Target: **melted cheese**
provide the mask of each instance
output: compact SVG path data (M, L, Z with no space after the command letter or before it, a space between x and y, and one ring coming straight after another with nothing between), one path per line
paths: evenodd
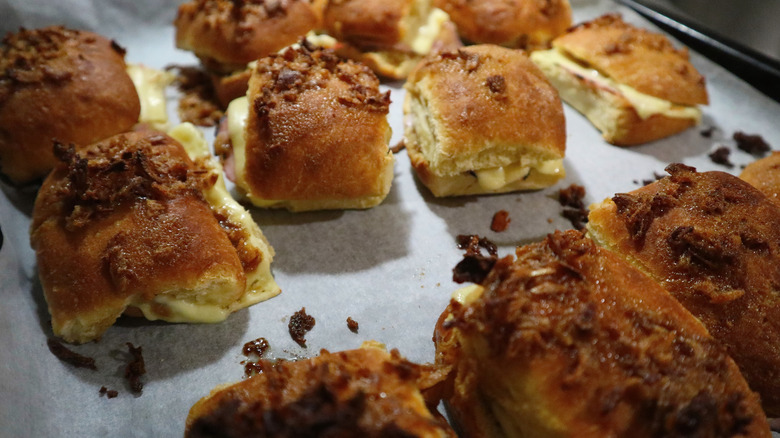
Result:
M219 302L221 298L230 293L235 286L232 281L213 281L204 285L197 291L172 292L156 295L152 302L135 302L130 304L141 310L146 318L151 320L160 319L172 322L195 322L210 323L222 321L232 312L270 298L277 295L280 291L270 272L270 264L273 252L248 211L234 200L226 189L221 166L211 155L206 141L201 132L191 123L183 123L170 130L168 134L183 145L192 160L207 160L206 165L211 172L219 175L216 184L202 192L212 209L227 217L231 223L238 225L249 234L248 245L258 248L263 255L263 260L255 270L246 272L246 289L238 300L230 303Z
M305 38L307 42L317 47L328 48L332 49L338 44L337 40L331 36L323 33L319 34L314 31L310 31L306 34ZM297 49L300 47L300 43L296 43L290 46L291 47ZM280 50L280 53L284 52L287 48Z
M455 291L452 295L452 299L461 304L467 306L474 302L481 297L484 291L483 287L479 285L475 284L463 287Z
M413 52L420 55L425 55L430 52L436 39L441 32L442 27L445 22L449 21L449 17L447 13L442 10L437 8L433 8L427 17L426 21L418 30L410 43Z
M450 163L449 156L445 156L436 150L438 142L436 127L424 96L415 92L419 90L407 88L407 94L405 104L406 110L404 125L407 138L407 150L411 157L421 155L420 160L427 161L432 175L429 187L436 196L446 196L485 193L499 193L507 191L536 189L549 186L566 175L562 159L543 160L532 156L521 157L520 161L506 165L463 171L464 166ZM448 168L441 172L442 161ZM423 84L418 88L424 88L428 84Z
M249 113L248 97L244 96L230 102L226 112L228 120L228 130L232 146L233 156L235 163L235 174L237 183L243 182L245 177L244 172L246 157L245 155L246 145L245 135L246 123Z
M140 101L141 107L139 122L150 124L153 128L165 131L168 127L168 118L165 92L165 88L173 82L175 76L168 72L158 70L139 64L128 64L126 70L135 86Z
M539 173L547 175L561 175L564 171L562 159L554 159L531 164L524 161L510 165L478 170L473 171L476 175L479 185L486 190L497 190L514 182L528 177L532 169Z
M147 320L156 320L160 319L170 322L184 322L215 323L224 321L231 312L230 308L219 305L206 303L198 303L182 299L167 295L162 294L155 296L152 302L134 303L133 306L137 307L144 315ZM158 313L159 308L166 309Z
M531 54L532 60L541 66L547 66L556 65L596 83L600 86L609 89L622 96L631 103L640 118L646 119L656 114L661 114L668 117L677 118L690 118L699 121L701 117L701 111L698 107L682 105L642 93L635 89L626 85L618 83L612 79L591 68L585 67L573 60L557 48L545 51L538 51Z

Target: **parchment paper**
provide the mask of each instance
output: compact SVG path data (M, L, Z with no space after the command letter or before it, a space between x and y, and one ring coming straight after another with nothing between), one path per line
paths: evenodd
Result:
M0 224L5 237L0 256L0 437L86 436L180 437L189 407L217 385L241 380L243 373L241 346L247 341L264 336L271 344L270 358L313 357L323 348L333 351L356 348L365 340L378 340L416 362L432 361L434 349L431 339L434 324L457 286L451 280L451 269L462 257L454 242L457 234L480 234L500 244L500 254L510 254L515 246L537 241L554 230L570 228L557 201L557 191L575 182L586 187L588 203L634 189L672 162L683 162L703 170L738 171L754 158L736 149L730 135L737 130L761 135L775 148L780 148L780 106L722 69L694 53L691 60L706 77L711 100L700 127L652 144L626 149L606 144L595 129L579 113L565 106L568 133L565 180L550 188L535 192L436 200L413 177L405 151L397 154L393 187L385 202L372 210L299 213L253 209L253 215L277 253L272 267L282 295L232 315L223 323L210 325L157 323L124 317L97 342L72 348L97 360L98 371L78 369L58 361L47 349L46 340L52 336L48 312L37 276L34 254L29 245L28 230L35 191L22 191L0 184ZM96 31L114 39L127 48L127 60L160 68L170 64L197 65L194 55L174 49L172 21L178 2L102 0L5 0L0 3L0 25L2 32L57 23ZM122 375L128 359L126 341L142 347L147 370L143 395L133 397ZM576 23L610 11L620 11L628 21L652 27L630 10L607 0L572 0ZM288 317L303 306L316 320L316 327L307 335L308 349L298 348L287 332ZM392 144L402 139L401 83L390 84L392 101L390 121L394 130ZM714 164L706 155L719 144L731 147L734 170ZM501 208L508 211L512 222L504 233L489 230L492 215ZM120 391L116 399L98 396L100 386ZM359 334L347 330L347 316L359 321ZM169 113L176 114L176 90L170 89ZM714 125L713 137L705 138L699 131ZM204 130L213 139L213 129Z

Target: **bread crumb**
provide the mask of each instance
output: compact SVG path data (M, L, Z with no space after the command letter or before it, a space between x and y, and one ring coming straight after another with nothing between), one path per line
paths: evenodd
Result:
M302 309L293 314L288 325L288 330L293 340L302 347L307 348L305 336L314 326L316 322L314 318L306 313L304 306Z
M491 224L490 229L495 232L502 232L506 230L508 226L511 221L509 214L506 210L498 210L493 216Z
M348 317L346 321L348 327L350 331L357 334L359 329L359 323L352 318L353 317Z

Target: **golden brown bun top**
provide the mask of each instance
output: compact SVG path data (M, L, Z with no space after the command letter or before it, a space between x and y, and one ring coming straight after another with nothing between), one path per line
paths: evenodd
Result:
M38 29L21 29L16 33L8 33L3 39L0 49L0 70L3 80L0 84L1 95L8 93L15 87L47 81L57 83L64 83L75 73L66 71L61 64L57 64L56 60L62 63L75 63L72 51L74 46L102 43L108 45L114 53L123 59L126 51L115 42L97 34L87 31L68 29L61 26L52 26ZM60 67L59 70L51 67Z
M461 36L473 43L488 43L524 49L547 48L551 40L565 31L572 23L571 8L568 0L436 0L435 5L447 12L455 23Z
M177 18L174 23L176 27L176 44L178 48L194 52L208 68L223 73L228 73L246 68L247 63L280 50L298 41L308 32L318 27L321 20L321 0L193 0L179 6Z
M179 142L159 132L145 131L118 135L78 152L72 147L57 145L56 154L61 161L44 182L38 194L32 218L31 243L36 252L40 278L52 318L55 333L68 341L85 342L99 337L132 302L150 302L159 294L194 289L210 280L226 278L239 285L226 296L209 297L210 302L229 305L243 292L244 273L242 265L256 263L256 254L238 254L229 234L225 232L210 206L203 198L201 189L216 183L216 175L190 160Z
M602 249L576 230L550 234L544 241L518 248L516 261L509 257L499 259L482 283L485 289L481 297L466 306L453 301L448 309L452 317L440 320L437 347L438 359L447 362L477 360L480 367L489 366L515 376L528 376L536 399L545 402L553 417L547 427L560 428L587 436L733 436L746 431L761 436L768 435L768 427L757 397L750 390L724 349L708 335L706 329L659 285L609 251ZM523 392L518 381L480 374L475 385L480 388L499 386L506 389L496 393ZM461 357L469 351L485 351L478 357ZM467 361L457 365L468 369ZM461 404L462 411L472 409ZM463 419L467 428L471 419Z
M487 142L507 143L544 151L544 159L563 158L565 151L565 122L562 105L557 92L542 73L530 60L523 51L508 49L493 45L475 45L453 51L434 54L426 57L409 76L406 87L426 96L429 110L453 137L445 145L441 145L441 154L456 158L478 154ZM527 154L526 149L514 148L517 153ZM512 153L508 150L501 153Z
M428 410L419 392L424 386L424 368L405 360L395 350L389 354L381 348L363 348L333 354L323 350L317 358L292 362L282 361L276 363L260 361L264 372L213 393L193 406L187 420L186 437L301 436L367 437L379 436L398 437L455 437L454 433L442 419Z
M341 59L329 50L312 48L304 44L300 47L259 60L250 80L249 92L250 112L246 130L246 174L254 195L273 200L309 200L354 198L377 195L380 189L377 177L386 162L389 127L386 118L390 102L389 93L380 93L378 78L364 65Z
M323 15L323 26L327 33L337 39L365 50L388 49L402 42L403 37L401 26L401 22L411 11L415 0L332 0L327 3Z
M774 151L771 155L748 164L740 175L740 178L754 186L772 200L776 202L780 202L780 152Z
M347 107L357 107L382 114L388 114L390 101L388 93L380 93L379 88L379 80L371 71L361 64L339 58L332 50L313 47L304 42L300 47L287 49L281 54L277 54L258 60L251 81L251 94L254 98L254 106L270 111L287 102L295 102L302 100L301 95L311 91L326 90L330 97Z
M780 269L764 271L758 267L770 261L780 260L780 208L768 200L763 194L746 182L726 172L698 172L693 168L678 163L666 167L671 176L629 193L616 194L611 201L615 208L618 231L625 231L636 252L645 253L652 265L656 265L677 283L695 291L714 302L728 302L741 296L748 290L772 291L774 283L766 283L770 277L775 276L780 285Z
M87 226L93 221L111 214L140 200L165 201L183 197L202 199L201 188L213 184L213 181L204 181L181 145L163 133L148 131L135 131L110 138L79 151L72 146L56 143L54 149L59 162L54 175L50 176L42 189L48 194L54 184L60 185L54 194L59 199L67 214L64 218L65 229L74 230ZM33 229L39 222L33 217ZM45 211L55 206L43 206Z
M687 48L675 49L667 37L661 34L638 28L623 21L620 15L609 14L571 28L567 33L555 39L553 45L616 81L634 88L643 93L676 103L685 105L708 104L708 98L704 78L690 62Z
M699 172L680 163L667 166L670 176L630 193L618 194L590 211L588 228L597 240L634 261L669 290L678 300L705 324L712 335L726 346L753 389L761 394L764 408L770 416L780 415L780 310L777 304L780 297L780 207L748 183L724 172Z
M130 129L139 120L140 104L134 85L126 72L123 49L113 41L91 32L72 30L58 26L32 30L23 29L4 38L0 51L0 158L4 171L14 181L23 183L45 176L56 163L52 150L52 139L84 146Z

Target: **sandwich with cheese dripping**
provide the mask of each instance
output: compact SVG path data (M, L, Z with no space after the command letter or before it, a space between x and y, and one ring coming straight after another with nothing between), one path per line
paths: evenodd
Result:
M637 145L673 135L699 123L701 116L699 105L708 104L708 97L704 78L690 62L687 49L678 49L663 35L638 28L623 21L619 15L610 14L574 27L553 41L551 50L533 52L531 57L558 90L563 100L587 117L609 143L622 146Z
M71 145L56 143L54 154L59 162L40 188L32 214L31 243L36 252L40 280L50 313L54 334L69 342L82 343L97 339L123 314L175 322L220 322L232 312L275 296L280 292L269 269L274 252L247 211L232 199L225 188L221 167L210 155L206 142L194 126L185 124L171 130L171 136L155 131L136 131L118 135L78 150Z
M379 80L366 66L340 58L331 50L312 47L305 42L259 60L253 70L248 95L235 100L228 106L226 122L216 140L215 149L225 156L226 169L233 177L240 192L256 206L270 208L286 208L293 211L327 209L368 208L380 204L388 193L392 182L394 158L388 146L391 132L387 119L390 100L389 93L379 92Z
M478 45L431 55L423 60L411 74L405 86L406 92L404 107L405 144L412 164L421 182L438 197L538 189L550 186L565 176L563 161L565 152L566 130L563 108L557 93L544 76L523 52L492 45Z
M456 26L459 34L467 42L479 44L496 44L511 48L518 48L527 50L548 49L552 40L572 25L571 8L568 0L435 0L434 4L449 14Z
M319 356L309 359L273 362L264 360L258 363L263 372L235 384L218 387L192 407L186 422L185 438L265 436L290 437L320 436L325 437L396 437L455 438L455 434L436 410L435 404L425 399L423 393L439 380L433 368L415 364L406 360L395 349L389 353L379 346L368 343L358 349L331 353L323 349Z
M339 54L368 65L374 72L380 76L392 79L404 79L422 57L432 52L459 47L461 43L447 14L440 9L432 7L431 0L333 0L326 3L323 15L323 31L337 40L338 44L335 48Z
M434 336L437 364L450 370L450 384L443 391L449 416L461 437L627 437L770 437L770 431L757 394L752 392L724 347L709 335L705 327L660 285L610 251L602 248L576 230L551 233L544 241L517 248L516 259L510 256L495 261L479 283L458 291L438 322Z

